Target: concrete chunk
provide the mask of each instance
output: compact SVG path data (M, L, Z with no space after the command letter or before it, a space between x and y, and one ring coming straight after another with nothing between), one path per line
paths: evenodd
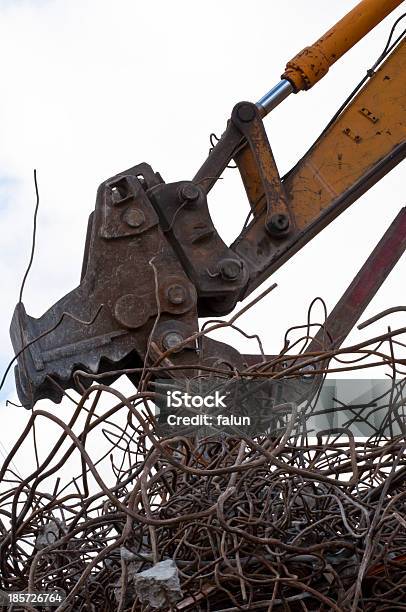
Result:
M35 543L35 549L40 550L55 542L61 537L66 534L67 530L65 523L56 519L55 520L51 520L47 523L39 528L38 531Z
M170 604L174 604L183 597L180 587L178 568L173 560L167 559L156 564L149 569L134 575L134 585L137 595L142 603L147 603L154 608L162 608Z

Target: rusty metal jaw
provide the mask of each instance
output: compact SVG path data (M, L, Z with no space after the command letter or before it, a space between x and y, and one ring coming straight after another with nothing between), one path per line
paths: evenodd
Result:
M16 370L16 381L20 402L27 407L33 406L37 400L47 398L60 403L65 389L76 387L74 372L79 369L95 374L112 371L109 382L115 380L114 371L140 368L145 360L150 363L181 343L182 350L171 353L171 364L190 366L205 359L231 362L231 367L243 366L238 352L218 342L203 340L199 352L195 341L183 342L198 332L198 315L203 311L215 312L215 306L209 307L210 299L223 311L232 309L247 280L247 274L238 258L233 257L216 232L209 216L205 195L198 190L195 198L191 182L168 185L146 164L140 164L107 180L99 187L94 214L90 216L80 285L60 300L38 319L28 316L21 302L15 309L10 332L18 363ZM184 206L185 202L192 205L191 211ZM138 381L135 373L131 380Z
M156 342L163 348L165 327L170 328L170 321L175 317L185 338L197 330L196 293L159 225L157 214L145 193L146 188L157 185L161 179L144 163L103 182L98 191L95 210L89 224L81 282L78 287L59 301L37 320L27 316L23 304L16 307L11 326L11 337L18 360L17 377L20 400L27 407L44 397L60 402L64 389L74 387L73 372L79 368L94 373L129 366L136 367L142 363L155 320L159 313L159 323L154 332L164 334Z

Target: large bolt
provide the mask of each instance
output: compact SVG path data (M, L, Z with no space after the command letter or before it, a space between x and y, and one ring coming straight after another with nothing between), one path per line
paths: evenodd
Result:
M147 303L143 298L134 294L126 294L119 297L116 302L114 308L114 315L117 321L123 326L131 329L135 329L142 326L148 319L150 315Z
M197 200L200 194L200 191L198 187L192 183L187 183L180 188L179 192L179 196L181 200L192 201Z
M316 368L317 367L313 364L309 364L305 366L300 370L302 377L303 378L307 380L313 378L313 373Z
M168 331L164 336L162 340L162 342L164 349L168 350L176 348L179 344L181 344L184 338L183 337L179 332L175 331Z
M220 273L223 279L227 281L234 281L240 276L242 267L241 262L237 260L229 258L224 258L220 263Z
M237 115L240 120L245 123L251 122L255 117L256 115L255 108L253 104L247 103L243 103L237 107Z
M180 284L173 284L168 287L167 292L167 297L170 302L175 305L182 305L185 301L187 296L185 288Z
M287 231L289 228L290 223L289 218L286 214L282 213L276 213L271 216L267 224L267 229L271 234L275 234L277 235Z
M130 208L124 213L123 218L124 222L131 227L136 228L140 227L145 221L145 216L142 210L135 208Z

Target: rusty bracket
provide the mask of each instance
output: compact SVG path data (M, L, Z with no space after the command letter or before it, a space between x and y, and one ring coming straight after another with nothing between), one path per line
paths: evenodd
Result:
M184 269L196 288L198 299L198 316L209 316L229 313L235 306L248 282L248 272L244 263L224 242L219 235L212 221L208 207L206 194L203 188L194 182L184 181L170 184L162 184L152 187L147 193L159 216L162 229L177 255Z
M274 238L281 238L287 235L292 229L294 225L294 220L288 205L288 200L275 161L259 110L255 104L248 102L240 102L233 109L231 120L245 138L248 146L240 149L235 158L249 198L252 184L256 184L260 180L265 198L266 213L264 221L267 232ZM247 155L248 150L252 159L252 163ZM251 204L255 212L256 206Z

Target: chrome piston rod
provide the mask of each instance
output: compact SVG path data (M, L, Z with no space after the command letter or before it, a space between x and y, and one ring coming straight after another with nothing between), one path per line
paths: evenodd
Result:
M294 91L292 84L287 80L283 79L265 94L256 104L259 110L262 117L264 117L268 114Z

